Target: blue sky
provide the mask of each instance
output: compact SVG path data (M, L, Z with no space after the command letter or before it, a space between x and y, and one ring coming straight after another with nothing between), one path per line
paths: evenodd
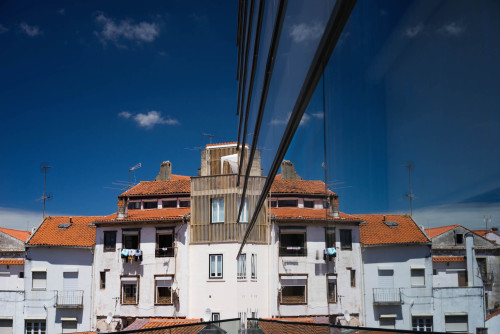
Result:
M3 1L0 5L0 117L0 226L19 228L36 226L41 220L43 180L40 164L47 161L53 167L48 174L47 190L53 197L47 202L47 214L102 215L116 211L117 182L128 180L128 169L141 161L143 167L135 172L136 181L154 179L162 161L170 160L176 174L196 175L200 160L200 148L210 141L200 133L216 134L215 141L234 141L237 135L236 27L237 1L177 1L119 2L31 2ZM407 171L402 165L412 162L415 217L424 227L456 223L481 228L484 215L492 216L492 225L500 225L500 155L498 151L500 116L498 112L500 67L498 3L486 0L478 6L469 1L359 1L328 65L325 80L318 87L287 156L304 178L320 179L324 177L323 109L327 109L327 168L330 184L340 196L341 210L350 213L409 212ZM325 1L318 8L294 1L287 12L259 146L262 151L263 169L267 172L288 117L334 1ZM252 132L270 35L276 4L268 1L264 18L264 28L249 127Z

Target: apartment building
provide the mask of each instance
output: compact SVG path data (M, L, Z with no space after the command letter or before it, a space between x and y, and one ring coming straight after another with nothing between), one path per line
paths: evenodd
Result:
M24 282L25 297L24 306L24 333L29 334L60 333L70 333L80 331L87 331L91 330L92 308L92 295L93 273L92 268L94 260L95 228L89 224L93 221L100 218L91 216L59 216L45 218L26 243L25 277Z

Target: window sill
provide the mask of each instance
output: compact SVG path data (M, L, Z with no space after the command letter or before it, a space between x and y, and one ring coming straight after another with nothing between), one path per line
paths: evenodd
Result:
M226 281L222 278L210 278L206 281L209 282L224 282Z
M121 303L121 305L138 305L138 303Z
M32 291L47 291L47 289L45 288L32 288Z
M285 303L281 302L280 305L307 305L307 303L303 302L305 303Z
M256 282L259 280L257 278L253 278L252 277L251 282Z
M248 280L245 278L238 278L237 281L240 282L245 282Z
M173 303L156 303L153 305L158 306L173 306Z
M116 248L114 249L109 248L105 248L104 247L103 252L116 252Z
M412 288L425 288L425 285L411 285Z
M211 224L221 224L225 222L223 221L217 222L213 222L212 220Z

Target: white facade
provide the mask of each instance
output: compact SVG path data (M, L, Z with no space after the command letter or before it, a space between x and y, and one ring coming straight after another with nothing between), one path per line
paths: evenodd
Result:
M47 333L63 333L63 325L68 331L89 331L91 327L92 307L92 288L93 274L92 269L93 253L91 248L62 247L45 247L28 247L25 265L25 293L24 314L25 326L30 326L31 323L45 323Z

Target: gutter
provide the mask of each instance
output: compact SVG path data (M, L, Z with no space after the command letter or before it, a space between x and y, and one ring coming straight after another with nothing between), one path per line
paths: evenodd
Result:
M81 246L63 245L26 245L27 248L38 248L45 247L52 248L50 247L57 248L68 248L87 249L91 249L95 246Z
M406 243L388 244L382 244L370 245L366 245L361 243L361 246L364 248L386 247L391 246L422 246L426 245L428 246L432 246L432 243L426 243L420 242L418 243Z

